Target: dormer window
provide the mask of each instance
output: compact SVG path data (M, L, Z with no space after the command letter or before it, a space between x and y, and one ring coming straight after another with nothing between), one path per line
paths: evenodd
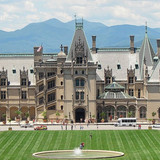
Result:
M121 69L121 66L118 62L117 67L117 69Z
M101 64L98 64L98 69L101 69Z
M135 69L139 69L139 68L138 64L135 64Z
M14 67L12 70L13 75L14 74L16 74L16 69Z
M30 72L31 74L34 73L33 68L30 68Z
M78 64L82 64L82 57L77 57L76 62Z
M158 60L158 56L155 56L153 59L154 62L157 62Z

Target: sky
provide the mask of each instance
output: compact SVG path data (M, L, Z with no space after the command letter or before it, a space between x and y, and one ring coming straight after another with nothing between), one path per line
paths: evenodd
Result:
M13 31L22 28L31 23L42 22L49 19L54 18L58 19L63 22L67 22L73 20L75 13L78 18L82 18L82 17L86 20L94 22L99 22L109 26L125 24L138 25L145 25L146 20L148 25L148 26L154 28L160 28L160 0L77 0L19 0L0 0L0 30L9 31Z

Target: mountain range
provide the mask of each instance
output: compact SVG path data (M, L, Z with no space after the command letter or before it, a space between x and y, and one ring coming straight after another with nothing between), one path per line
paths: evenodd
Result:
M56 53L60 51L60 45L66 45L70 47L74 33L75 29L75 21L73 20L66 23L60 21L54 18L43 22L36 23L32 23L23 28L22 29L10 32L0 31L0 53L33 53L33 47L43 45L44 53ZM90 48L92 47L92 35L97 35L96 44L96 48L115 47L129 47L130 40L129 38L130 34L135 36L135 47L140 47L145 35L145 26L127 25L123 25L107 26L101 23L95 22L90 22L83 19L83 26L88 43ZM148 27L147 29L149 38L152 44L156 53L156 41L160 36L160 28L152 28Z

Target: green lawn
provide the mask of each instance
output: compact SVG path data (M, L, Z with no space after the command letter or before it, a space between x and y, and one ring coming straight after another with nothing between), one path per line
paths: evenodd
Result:
M122 130L116 131L110 130L112 131L10 131L0 132L0 160L38 160L38 158L32 157L32 153L41 151L52 150L71 150L75 148L75 147L79 147L80 141L85 143L85 149L102 150L112 150L124 152L126 156L119 158L115 158L115 160L160 160L160 131L156 130ZM89 138L90 132L93 136L91 141Z

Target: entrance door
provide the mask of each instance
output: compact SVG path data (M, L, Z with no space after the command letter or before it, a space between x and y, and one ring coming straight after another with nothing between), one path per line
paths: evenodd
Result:
M85 118L85 110L83 108L79 108L75 110L75 121L78 122L84 122Z

